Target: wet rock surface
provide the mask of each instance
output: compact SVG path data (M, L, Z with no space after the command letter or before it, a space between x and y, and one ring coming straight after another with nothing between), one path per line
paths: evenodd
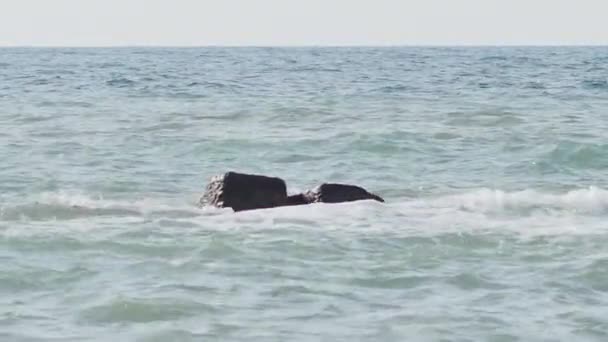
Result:
M200 200L201 206L212 206L222 208L231 208L236 211L271 208L283 206L289 206L304 205L314 203L338 203L365 200L372 200L384 202L382 198L358 186L345 184L325 183L303 193L288 196L285 181L279 178L233 172L229 172L212 178Z
M221 208L231 208L235 211L270 208L282 206L287 202L286 183L280 178L229 172L225 174L213 177L207 187L200 201L201 206L213 206Z

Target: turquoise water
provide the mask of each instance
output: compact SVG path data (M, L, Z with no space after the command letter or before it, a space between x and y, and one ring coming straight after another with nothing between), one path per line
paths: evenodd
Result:
M608 48L345 48L55 49L0 49L0 338L4 341L405 341L604 341L608 339L608 143ZM274 209L239 213L195 207L209 177L230 170L284 177L292 193L329 181L357 184L383 196L388 203L365 202Z

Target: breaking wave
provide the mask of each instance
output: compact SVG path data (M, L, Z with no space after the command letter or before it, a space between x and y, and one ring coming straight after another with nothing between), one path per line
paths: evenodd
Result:
M0 221L56 221L92 218L147 218L177 220L209 220L213 217L226 223L245 222L253 223L257 222L274 223L289 222L317 224L338 218L342 221L359 222L363 219L372 226L374 221L394 222L395 216L408 218L449 216L455 213L464 214L474 214L492 217L514 218L541 215L601 216L608 214L608 190L596 187L563 192L544 192L532 189L511 192L502 190L484 188L461 193L436 196L425 196L407 199L389 198L386 205L370 201L336 204L318 204L302 207L290 207L243 212L234 214L230 209L223 210L208 208L201 209L197 206L195 197L175 199L149 198L133 199L107 199L76 193L59 192L45 193L29 197L18 203L11 203L5 199L0 206Z
M537 211L563 211L581 214L608 214L608 190L595 187L584 189L577 189L562 193L555 193L541 192L533 189L511 192L489 189L481 189L466 193L442 197L435 200L435 204L446 207L454 207L464 211L483 213L500 213L527 214Z
M140 217L152 215L156 216L189 217L200 215L200 210L194 206L194 202L166 201L153 198L131 199L105 199L101 196L95 197L80 193L58 192L46 192L35 196L31 196L19 203L4 203L0 205L0 220L30 220L34 221L57 220L67 220L91 217Z

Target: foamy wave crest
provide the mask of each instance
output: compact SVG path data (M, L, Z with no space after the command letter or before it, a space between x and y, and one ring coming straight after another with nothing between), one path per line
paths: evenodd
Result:
M589 231L591 226L603 227L604 216L608 214L608 190L592 187L559 193L544 192L531 189L512 192L489 189L480 189L463 193L439 196L423 196L416 199L389 198L386 204L368 201L336 204L317 204L233 213L230 209L200 209L195 204L195 198L165 198L155 195L138 199L105 199L99 196L67 192L45 193L24 198L21 203L4 203L0 205L0 221L38 221L44 226L50 221L61 221L60 226L66 226L67 220L75 220L76 226L82 226L83 221L95 227L119 226L123 227L131 222L166 229L178 229L182 234L187 230L197 231L201 229L214 230L299 229L393 231L405 232L409 230L430 232L474 230L478 229L501 230L507 229L562 232L576 230Z
M148 216L171 217L191 217L200 215L200 211L192 203L177 201L162 200L155 198L145 198L129 200L113 199L105 199L101 196L92 196L81 193L63 192L48 192L30 196L18 203L5 203L0 206L0 220L33 220L37 221L52 220L68 220L95 216L126 217L141 217Z
M583 214L603 214L608 213L608 190L595 187L584 189L578 189L563 193L553 193L541 192L530 189L514 192L507 192L500 190L482 189L463 194L446 196L437 199L430 203L443 207L451 207L466 211L484 213L497 213L532 214L536 212L561 211L566 211Z

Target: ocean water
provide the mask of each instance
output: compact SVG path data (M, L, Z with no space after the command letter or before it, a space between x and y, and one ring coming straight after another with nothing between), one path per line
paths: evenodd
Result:
M0 341L608 341L608 47L405 48L244 48L0 49ZM292 194L328 181L357 184L384 197L388 203L367 202L327 204L244 212L196 207L196 203L210 177L231 170L284 177Z

